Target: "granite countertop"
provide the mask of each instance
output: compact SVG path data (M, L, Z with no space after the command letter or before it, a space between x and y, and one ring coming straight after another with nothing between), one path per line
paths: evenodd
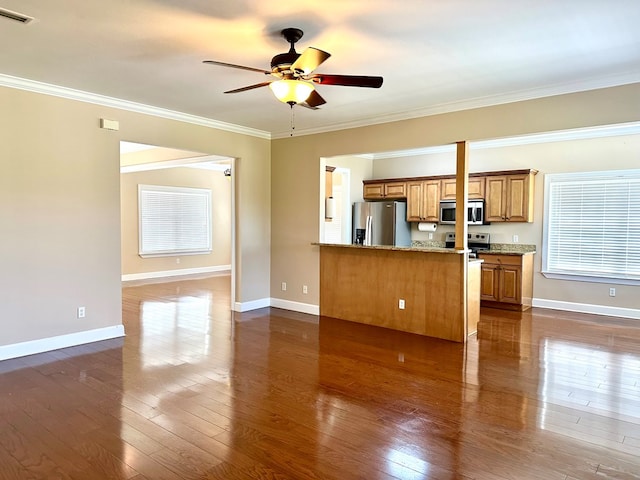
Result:
M443 246L425 246L413 245L410 247L406 247L382 245L365 246L361 245L343 244L336 244L316 242L312 242L312 245L320 246L337 247L346 248L367 249L401 251L418 252L452 254L462 254L464 251L447 248Z
M489 251L483 253L487 254L514 255L519 255L536 254L536 245L520 244L491 244Z
M347 248L385 250L435 253L454 254L461 254L465 251L445 247L444 242L432 241L413 241L412 246L408 247L381 245L368 246L348 244L336 244L317 242L312 242L312 245ZM536 254L536 246L524 244L492 244L489 250L479 254L520 255Z
M506 244L494 243L490 245L490 249L485 254L517 255L536 254L536 246L528 244ZM433 240L414 240L412 243L412 248L424 249L437 248L445 248L445 242Z

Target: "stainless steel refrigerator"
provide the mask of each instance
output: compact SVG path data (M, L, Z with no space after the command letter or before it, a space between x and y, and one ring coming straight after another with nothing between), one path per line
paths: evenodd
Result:
M353 204L353 220L352 243L363 245L378 245L411 246L410 224L406 219L406 202L392 201L384 201L382 202L357 202Z

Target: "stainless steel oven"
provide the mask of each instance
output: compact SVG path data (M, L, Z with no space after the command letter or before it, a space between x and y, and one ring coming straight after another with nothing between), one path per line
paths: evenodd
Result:
M467 246L470 251L469 258L477 258L478 254L490 250L490 233L468 233L467 238ZM445 245L447 248L451 248L455 247L455 232L448 232L445 237Z
M484 200L468 200L467 217L467 223L470 225L480 225L484 224ZM442 200L440 203L439 223L444 224L455 224L456 220L456 201Z

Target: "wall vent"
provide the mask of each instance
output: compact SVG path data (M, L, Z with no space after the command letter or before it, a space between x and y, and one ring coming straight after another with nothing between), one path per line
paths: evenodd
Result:
M27 24L33 20L33 18L16 12L11 11L6 9L0 8L0 17L19 22L23 24Z

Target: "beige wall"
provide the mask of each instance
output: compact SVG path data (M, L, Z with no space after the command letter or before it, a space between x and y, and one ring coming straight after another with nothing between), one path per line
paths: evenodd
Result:
M319 275L318 248L309 244L319 239L318 225L320 170L317 165L321 157L390 151L448 144L462 140L480 140L526 134L635 121L640 119L637 107L640 97L640 83L614 88L604 89L458 112L329 133L273 140L272 145L272 243L271 285L273 293L283 300L313 304L319 304L318 279ZM563 294L565 301L593 303L604 298L580 293L585 283L578 286L571 283ZM284 292L276 287L285 279L293 287ZM302 295L300 287L304 284L309 285L309 295ZM552 288L535 292L541 295L550 295ZM536 238L536 233L526 233L522 241L530 236ZM625 305L633 305L633 300L628 300ZM620 303L615 305L622 306L623 300L617 297Z
M231 263L231 180L219 171L182 167L121 174L122 262L122 274L127 275L151 272L158 272L220 266L228 267ZM212 253L204 255L189 255L143 258L138 255L138 184L173 186L210 189L212 193Z
M9 88L0 87L0 206L2 254L0 314L4 328L0 329L0 346L74 333L121 324L120 185L119 162L119 142L123 140L236 158L234 176L236 196L236 299L244 303L269 297L270 207L270 140L137 113ZM119 120L120 131L99 129L99 118ZM86 319L76 319L76 306L86 306Z

